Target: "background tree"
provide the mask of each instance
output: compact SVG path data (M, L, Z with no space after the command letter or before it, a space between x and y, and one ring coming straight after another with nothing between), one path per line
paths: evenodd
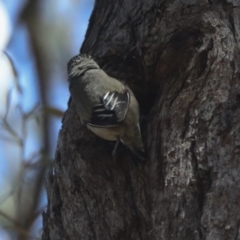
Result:
M122 145L117 152L117 158L114 163L111 154L113 148L110 143L95 136L80 123L75 107L72 103L64 116L63 123L59 136L54 167L49 171L47 179L48 206L44 216L43 239L156 239L240 239L239 229L240 217L239 161L240 145L240 2L236 0L176 0L172 1L156 0L143 1L131 0L116 1L96 0L95 7L90 20L89 26L81 52L91 54L104 70L110 75L127 83L134 92L139 101L142 115L146 117L142 124L143 138L146 144L149 155L147 162L135 167L128 151Z
M55 155L57 137L61 124L63 112L66 108L69 95L66 78L67 78L66 65L70 57L74 55L84 37L94 0L84 0L72 1L60 0L56 2L39 0L23 1L16 0L6 1L2 0L0 4L0 30L1 34L0 45L0 70L1 74L0 89L0 179L0 240L19 239L40 239L42 224L42 212L46 207L46 193L43 187L44 177L44 171ZM63 11L70 14L62 15Z

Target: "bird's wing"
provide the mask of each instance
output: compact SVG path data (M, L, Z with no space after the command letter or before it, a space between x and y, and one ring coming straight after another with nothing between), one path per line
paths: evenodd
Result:
M100 104L94 106L92 111L92 115L90 121L87 123L91 126L100 127L111 127L118 126L124 119L127 113L130 101L130 96L129 92L125 91L126 92L120 93L115 91L113 92L108 92L103 96Z

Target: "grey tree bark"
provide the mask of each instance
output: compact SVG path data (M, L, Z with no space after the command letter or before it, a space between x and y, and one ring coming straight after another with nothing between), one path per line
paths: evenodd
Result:
M117 158L115 162L111 155L113 147L110 143L95 136L80 123L75 107L71 104L64 117L58 141L54 169L49 172L47 181L48 207L43 216L43 240L69 239L132 240L162 239L171 240L197 240L240 239L240 109L240 0L150 0L146 1L132 0L96 0L86 36L81 52L91 54L104 70L110 75L127 83L134 92L140 104L141 114L147 117L141 122L143 138L148 150L149 159L137 167L133 165L130 153L122 145L117 151Z

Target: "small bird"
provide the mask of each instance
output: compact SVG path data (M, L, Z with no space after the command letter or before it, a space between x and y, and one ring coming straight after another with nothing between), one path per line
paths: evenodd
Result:
M93 59L92 57L84 54L80 54L70 59L68 66L68 74L69 88L73 102L76 106L77 111L83 123L85 123L90 130L98 136L106 140L117 142L113 151L114 156L117 148L120 141L141 159L146 159L146 154L144 150L139 123L139 105L132 91L125 85L116 79L109 76L103 71Z

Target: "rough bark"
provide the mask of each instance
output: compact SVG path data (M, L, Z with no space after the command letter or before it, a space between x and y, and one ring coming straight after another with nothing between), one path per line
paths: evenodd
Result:
M47 182L48 207L44 215L43 240L70 239L97 239L101 240L152 239L206 239L210 240L225 239L240 239L240 188L240 24L240 0L157 0L140 1L136 0L97 0L81 52L91 54L108 74L126 82L133 90L139 101L142 115L146 116L142 123L142 131L149 155L149 160L135 168L130 154L124 146L119 147L116 162L112 158L111 153L113 146L108 142L98 138L84 127L80 122L73 103L65 114L59 137L54 169L49 172Z

